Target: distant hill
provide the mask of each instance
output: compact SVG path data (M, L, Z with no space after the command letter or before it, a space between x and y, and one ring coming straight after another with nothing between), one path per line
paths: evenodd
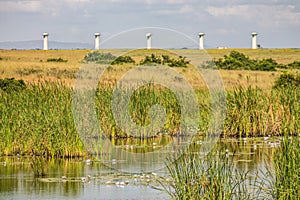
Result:
M4 42L0 42L0 49L42 49L43 47L43 41L41 40L31 40L29 41L18 41ZM92 49L94 48L93 44L86 43L66 42L49 41L49 49Z

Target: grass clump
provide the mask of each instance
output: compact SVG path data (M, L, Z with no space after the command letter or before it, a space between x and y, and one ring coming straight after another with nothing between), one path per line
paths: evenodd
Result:
M275 199L300 199L300 143L299 138L295 137L290 138L289 136L284 137L280 147L276 150L274 158L275 182L273 186L273 192Z
M274 84L273 88L281 88L283 89L289 87L294 87L292 88L299 87L300 85L300 75L298 74L299 75L288 73L283 73L285 74L281 74L276 80Z
M254 137L265 136L270 134L276 136L287 134L293 135L300 132L300 87L282 87L277 89L273 89L270 93L267 93L258 88L245 88L239 87L232 91L227 93L227 115L225 121L224 134L225 136Z
M76 131L73 117L71 104L72 100L72 90L59 83L41 83L37 85L28 84L25 89L12 93L6 93L0 90L0 144L1 154L8 155L14 155L18 154L23 155L33 155L47 157L66 157L81 156L85 154L85 150Z
M247 190L247 178L248 172L236 169L234 162L227 157L226 154L218 154L216 150L213 151L204 156L200 156L197 152L185 152L175 161L168 159L167 166L168 171L171 177L170 181L163 179L160 182L166 192L174 199L182 200L195 199L199 200L204 199L251 199L251 194Z
M295 61L293 62L288 64L287 67L287 68L294 69L300 69L300 61Z
M4 91L5 92L13 92L22 90L26 88L26 84L25 83L22 79L18 80L17 80L13 78L3 78L5 79L0 79L0 89Z
M290 199L300 199L300 146L300 142L299 137L290 137L289 135L285 135L280 142L280 146L276 148L274 153L272 157L270 155L269 160L266 160L267 164L267 168L264 176L262 177L258 177L258 180L256 186L262 189L263 193L269 196L273 199L281 200Z
M167 132L174 135L179 133L180 119L180 112L181 114L180 106L174 94L168 89L152 84L138 88L135 92L134 90L130 99L129 108L128 108L132 121L139 126L145 126L149 125L150 121L149 111L152 106L158 104L163 106L166 112L167 118L165 123L163 127L162 126L160 132ZM114 87L105 85L100 85L96 92L95 106L96 106L98 118L101 124L103 132L109 137L116 138L121 138L130 137L130 127L128 124L127 130L121 130L117 125L114 119L124 119L123 112L118 112L117 116L113 116L112 109L116 110L111 103L112 94L113 94ZM124 94L131 92L130 89L122 88L115 88L117 105L123 105L125 100L123 98ZM148 137L146 132L141 133L141 137Z
M65 60L60 57L58 58L49 58L48 57L47 62L68 62L68 60Z

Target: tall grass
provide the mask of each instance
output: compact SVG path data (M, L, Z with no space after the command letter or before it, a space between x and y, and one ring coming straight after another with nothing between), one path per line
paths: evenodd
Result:
M288 199L292 200L300 199L300 138L297 136L292 136L285 135L282 139L279 146L274 149L274 153L264 157L265 169L260 169L260 171L246 171L235 165L237 164L234 160L235 154L230 156L221 148L217 145L211 152L206 155L200 154L193 149L186 152L178 152L180 156L176 154L179 158L174 161L175 156L165 162L171 178L161 178L159 182L165 191L174 199L266 199L283 200Z
M295 135L300 132L300 88L294 87L278 88L280 89L273 89L270 94L265 92L258 88L244 88L240 87L232 91L227 93L227 117L224 123L226 123L224 133L225 136L230 136L249 137L247 136L256 137L270 135L277 136L286 134Z
M257 179L260 180L258 186L261 187L263 192L274 199L282 200L289 199L300 199L300 141L299 137L290 137L286 134L282 139L280 146L275 150L274 154L273 159L266 161L269 162L267 170L264 176Z
M295 137L291 138L285 136L280 148L276 151L274 160L276 181L275 182L274 193L276 199L300 199L300 143L299 138Z
M2 154L27 154L31 153L35 155L54 156L82 156L86 154L86 149L82 143L76 131L72 109L72 98L73 90L62 83L56 83L44 82L36 85L30 84L24 89L17 91L8 92L0 89L0 148ZM300 133L300 93L299 88L295 88L273 89L271 93L267 93L257 88L239 88L227 94L227 115L225 121L224 129L222 134L227 137L237 136L239 137L250 136L281 135L285 134L294 135ZM129 109L132 120L139 125L144 126L149 124L149 109L152 105L159 104L163 106L166 112L166 119L163 127L161 127L160 133L167 133L170 135L175 135L180 134L181 108L174 94L171 90L153 85L140 88L133 93L130 100ZM112 113L111 99L114 86L105 84L99 86L95 93L95 103L96 111L101 128L104 133L111 138L130 137L130 132L127 130L122 130L116 125L115 118ZM210 99L208 91L200 90L196 90L199 106L199 134L207 134L211 116ZM122 93L127 91L118 90L117 102L123 102Z
M248 192L249 183L247 181L248 172L236 170L234 162L224 154L219 153L215 150L204 156L191 151L183 153L175 162L170 158L167 162L167 168L172 180L160 180L160 182L166 192L174 199L225 199L251 199L250 189Z
M66 87L61 83L41 83L37 85L27 85L26 89L19 91L12 91L8 93L1 90L0 109L1 114L0 123L0 145L1 153L6 155L15 154L29 154L45 156L68 156L66 157L83 155L84 151L84 148L76 132L73 120L71 109L72 90Z
M170 134L175 134L179 133L180 119L180 112L181 114L180 106L177 101L175 95L169 89L158 86L151 84L141 87L135 91L133 93L130 99L129 107L128 108L132 121L136 124L140 126L145 126L149 125L150 121L149 112L151 106L158 104L163 106L165 110L167 117L166 121L163 127L161 128L160 133L168 132ZM113 116L112 109L116 109L111 104L112 95L114 88L113 86L102 85L98 89L96 93L96 106L98 113L98 117L102 126L102 130L108 135L112 137L130 137L130 129L129 125L123 130L118 127L115 120L117 118L123 119L125 114L121 111L116 110L116 114L117 115ZM124 105L125 100L121 97L124 96L126 92L130 92L130 89L116 88L116 93L115 97L117 97L116 104ZM141 137L147 137L147 133L141 133Z

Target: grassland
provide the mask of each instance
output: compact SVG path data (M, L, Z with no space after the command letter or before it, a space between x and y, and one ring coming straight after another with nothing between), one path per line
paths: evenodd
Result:
M18 153L23 154L37 154L47 156L83 156L87 152L76 132L72 110L72 89L78 69L83 65L83 59L88 54L88 50L51 50L47 51L29 50L0 50L0 78L13 77L24 80L27 84L26 90L8 92L0 90L1 99L0 104L1 117L0 122L0 147L2 154L9 155ZM227 92L226 102L227 106L227 113L222 134L229 137L236 136L242 137L251 136L281 135L285 134L295 135L300 132L300 121L299 88L272 89L272 84L282 71L268 72L232 70L220 70ZM148 110L152 104L162 104L168 112L166 122L160 131L175 135L179 132L180 116L180 110L172 92L155 87L142 90L136 93L130 108L131 115L136 123L140 125L145 125L149 124ZM110 105L113 86L133 65L123 65L111 66L103 75L98 88L95 92L97 113L98 119L104 133L111 138L118 137L128 137L128 133L120 130L116 124L112 115ZM175 69L194 87L199 103L201 120L199 126L199 134L205 134L209 133L210 105L209 94L202 79L193 67ZM270 57L283 64L300 60L300 50L284 49L275 49L271 50L263 49L256 50L240 49L238 50L255 59ZM197 50L169 50L170 55L184 55L191 59L204 51ZM222 57L232 50L207 50L208 54L214 58ZM138 62L143 59L147 50L131 51L132 57ZM122 55L125 50L105 50L102 52L111 52L116 55ZM166 51L152 50L158 54Z
M35 50L0 50L0 57L2 58L0 61L0 78L10 77L21 78L26 82L35 83L44 80L55 81L59 80L64 81L67 85L72 86L78 70L82 64L82 61L89 51L87 50L51 50L47 51ZM239 70L234 70L230 71L226 70L220 70L221 75L226 89L232 89L238 85L246 86L257 86L264 90L269 90L272 86L276 78L282 71L270 72L251 71ZM233 50L238 51L247 55L253 59L272 58L281 64L287 64L293 61L300 61L300 50L288 49L261 49L255 50L249 49L227 49L219 50L214 49L206 51L211 58L219 58L230 53ZM201 88L205 87L201 79L193 69L177 69L195 88ZM106 81L114 81L131 67L123 66L122 67L107 73ZM173 53L185 56L192 59L204 52L199 50L169 50ZM137 61L141 60L145 54L150 52L143 50L131 53ZM110 52L116 55L122 55L126 50L103 50L103 52ZM47 62L47 60L53 58L61 58L68 62Z
M248 199L255 198L262 199L269 197L276 199L299 199L299 138L289 136L297 136L300 132L300 87L272 88L276 79L286 69L280 69L272 72L237 70L220 70L227 93L226 98L226 116L224 126L221 132L224 137L256 137L272 135L284 137L280 147L276 149L273 163L265 177L255 177L254 186L259 193L253 193L248 190L248 172L235 171L234 164L226 155L223 150L214 149L211 153L204 157L190 152L185 153L174 162L167 165L172 179L162 181L165 190L175 199L190 199L196 196L200 199ZM78 69L83 65L83 60L89 51L85 50L59 50L39 51L35 50L17 51L0 50L0 78L9 78L24 79L26 87L20 82L20 86L0 90L0 155L30 155L32 159L32 167L36 176L44 176L42 157L88 157L99 152L99 149L88 149L83 143L77 132L74 120L72 105L73 86ZM180 134L180 122L181 110L171 90L150 84L149 87L140 88L133 95L129 107L130 114L134 122L142 126L149 124L148 109L154 104L162 104L166 111L166 121L158 134L162 140L173 135ZM103 133L114 143L114 138L130 138L129 132L120 129L117 125L112 114L111 99L115 83L122 75L133 67L129 64L112 66L105 71L95 92L95 103L97 119ZM193 87L199 103L200 115L198 134L203 135L210 133L209 127L211 111L211 104L208 92L202 79L192 66L185 68L175 68ZM286 64L296 61L300 61L300 50L286 49L234 49L247 55L253 59L272 58L281 64ZM183 55L193 59L204 51L192 50L171 50L170 55ZM207 50L210 56L217 59L230 53L232 49L223 50ZM137 64L149 51L142 50L130 52ZM115 55L122 55L125 50L102 51L111 52ZM123 102L122 95L117 95L117 102ZM84 130L89 133L94 131L88 128ZM153 50L158 54L166 51Z

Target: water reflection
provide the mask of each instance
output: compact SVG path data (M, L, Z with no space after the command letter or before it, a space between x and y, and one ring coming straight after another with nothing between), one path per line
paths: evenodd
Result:
M121 199L119 198L135 199L139 197L138 195L143 195L144 199L163 198L168 199L167 194L157 190L152 189L153 186L157 187L160 185L156 182L156 178L160 176L168 176L166 169L164 168L165 162L159 159L154 160L149 160L146 162L159 162L161 169L155 172L142 174L140 173L123 173L114 169L114 165L122 164L126 163L126 167L135 168L137 163L128 161L126 157L115 160L92 160L88 162L82 158L65 160L61 159L55 159L45 160L46 173L46 177L35 178L33 172L31 165L32 160L28 157L0 157L0 199L25 199L29 198L34 199L54 199L87 199L91 198L100 199ZM267 140L255 139L232 139L220 140L220 151L229 155L239 169L254 172L263 171L266 167L265 158L271 159L275 149L280 143L280 138L270 138ZM153 138L143 141L135 139L115 140L113 144L126 151L130 151L134 153L143 153L163 148L169 142L169 138ZM202 138L200 137L194 140L191 146L195 153L202 153L198 151L202 144ZM171 154L174 150L166 148L163 152ZM113 163L108 166L106 162ZM179 140L177 144L181 144Z

